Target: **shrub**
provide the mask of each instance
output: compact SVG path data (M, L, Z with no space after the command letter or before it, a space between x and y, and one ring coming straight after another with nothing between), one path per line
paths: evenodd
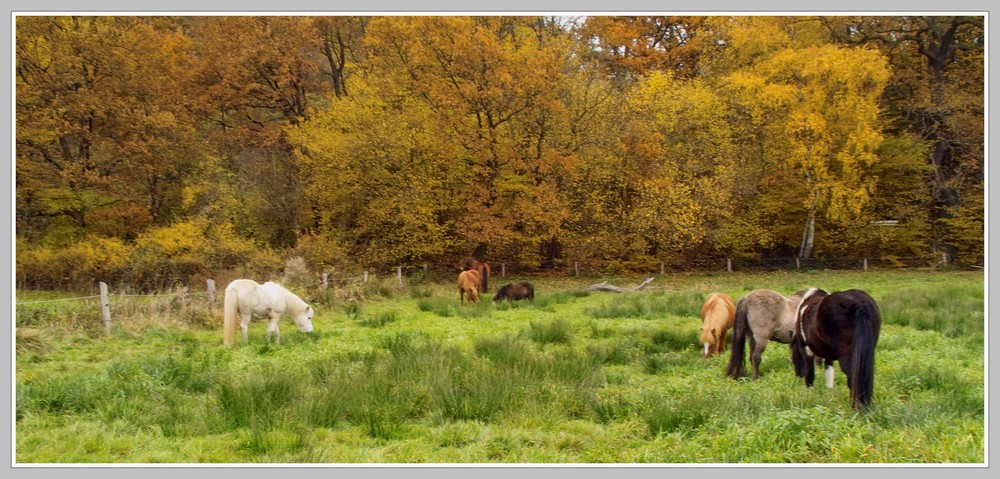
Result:
M16 262L17 276L24 284L38 287L59 289L72 288L85 288L93 286L97 280L110 283L121 276L129 261L128 247L121 241L113 238L101 238L92 236L75 243L63 246L31 245L19 238L16 244Z
M237 237L230 224L215 225L199 220L184 222L148 231L137 239L130 257L130 268L127 276L128 284L143 290L158 290L175 283L186 283L192 276L231 271L246 276L254 277L269 276L280 267L280 260L274 252L265 248L259 248L250 241Z

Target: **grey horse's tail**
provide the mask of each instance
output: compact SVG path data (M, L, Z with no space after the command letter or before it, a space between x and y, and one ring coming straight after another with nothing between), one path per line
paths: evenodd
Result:
M746 376L745 353L746 336L748 329L748 312L745 297L738 302L734 319L733 330L733 340L731 348L731 356L728 365L726 375L735 379Z

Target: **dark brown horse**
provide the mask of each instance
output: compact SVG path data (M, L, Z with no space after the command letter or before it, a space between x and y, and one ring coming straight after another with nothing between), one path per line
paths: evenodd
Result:
M473 257L466 257L461 262L461 267L462 271L466 271L473 270L478 271L481 277L481 282L479 290L481 294L488 291L488 283L490 272L490 267L488 263L480 261Z
M875 352L881 325L881 314L873 298L865 291L854 289L830 294L825 291L813 288L806 293L798 310L795 333L791 346L793 363L799 376L804 378L807 387L811 387L814 381L815 365L821 358L824 363L824 377L829 388L833 387L834 378L833 361L838 361L841 369L846 375L853 409L862 409L871 404L873 392Z
M506 299L510 302L525 299L533 301L534 299L534 288L532 284L527 282L519 282L521 283L508 284L499 288L493 299L493 303L498 303Z

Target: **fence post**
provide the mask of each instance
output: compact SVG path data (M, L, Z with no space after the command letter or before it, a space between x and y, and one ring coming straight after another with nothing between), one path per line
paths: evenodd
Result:
M401 266L397 266L397 275L399 286L402 287L403 285L403 279L402 275Z
M867 258L864 258L863 261L863 271L868 271L868 263Z
M574 264L574 274L577 278L579 275L578 266L578 262L575 261Z
M368 270L365 270L364 273L363 277L364 283L367 283L368 281L369 274Z
M327 297L328 283L328 273L324 272L322 275L322 295L324 299Z
M110 303L108 289L108 285L103 281L99 283L101 300L102 314L104 324L107 333L110 333L111 329L111 322Z
M948 258L947 253L943 252L941 253L942 261L942 269L945 269L948 265Z
M207 293L208 301L210 309L214 308L215 302L215 293L216 285L214 279L207 279Z
M501 277L504 277L505 279L505 263L501 263Z
M663 262L660 262L660 275L663 275L665 271L665 267Z
M796 270L799 270L801 266L800 265L800 258L798 257L795 258Z
M732 265L731 260L732 259L728 258L726 260L726 270L728 273L732 273Z

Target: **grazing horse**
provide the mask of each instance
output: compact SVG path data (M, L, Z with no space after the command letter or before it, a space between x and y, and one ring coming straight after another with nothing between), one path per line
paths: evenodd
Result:
M479 291L484 293L488 291L488 281L490 273L490 267L488 263L480 261L473 257L467 257L462 260L461 265L462 272L463 271L475 270L480 274L481 280Z
M267 282L262 285L247 279L238 279L233 281L226 287L223 312L224 326L223 335L224 345L231 346L235 338L237 315L241 318L240 323L243 341L247 342L247 329L252 316L269 318L266 335L268 341L274 336L276 344L280 342L278 322L282 314L290 314L301 332L312 332L313 328L311 320L314 314L313 308L297 296L283 287L273 282Z
M534 300L534 289L533 285L527 282L519 282L521 283L509 284L500 287L492 301L496 303L500 302L505 299L510 302L525 299Z
M881 328L881 314L873 298L865 291L854 289L830 294L822 290L814 288L807 291L798 310L795 334L792 343L792 359L797 375L804 378L807 388L812 386L815 374L815 364L822 359L824 363L824 376L828 388L832 388L834 381L833 361L838 361L846 376L853 408L861 409L870 405L873 393L875 350Z
M707 298L701 310L701 342L704 346L703 358L707 359L724 351L727 332L733 325L736 307L731 297L723 293L713 292Z
M805 290L788 297L771 290L755 290L743 297L737 305L734 320L731 355L726 374L735 379L745 376L745 343L748 336L751 350L752 377L755 381L759 376L759 367L763 353L769 340L773 340L784 344L790 344L793 338L797 310Z
M463 271L459 274L457 283L460 294L460 303L464 305L465 299L465 295L468 294L470 302L479 302L479 285L481 281L480 273L475 270L466 270L468 271Z

